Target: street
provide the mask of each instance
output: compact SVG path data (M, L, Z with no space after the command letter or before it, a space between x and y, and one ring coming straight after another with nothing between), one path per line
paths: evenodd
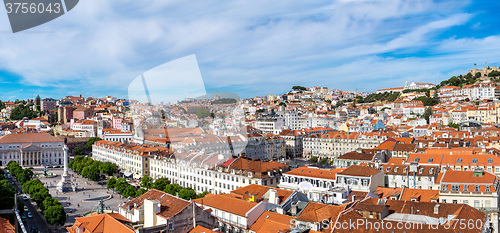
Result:
M31 198L27 198L29 199L25 201L23 200L24 204L28 207L29 212L31 213L33 217L28 219L27 212L23 213L22 217L23 216L25 216L27 220L26 219L25 225L26 229L28 232L32 232L31 227L35 225L39 232L44 233L53 233L54 231L52 226L46 223L44 218L40 212L38 210L36 203L31 201ZM23 193L22 189L20 185L14 177L13 176L10 180L9 178L9 183L15 187L18 193L21 194ZM22 201L22 197L20 197L21 199Z

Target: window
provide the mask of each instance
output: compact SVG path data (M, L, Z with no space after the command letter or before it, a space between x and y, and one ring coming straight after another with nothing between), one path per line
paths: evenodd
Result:
M428 163L432 163L433 162L433 158L429 158L428 161Z
M472 163L477 163L477 158L474 158L472 161Z
M416 157L418 158L415 158L415 162L419 162L420 161L420 157Z
M442 187L442 191L447 191L447 186L445 183Z
M468 200L463 200L463 204L467 204L468 205L469 204Z
M462 158L458 158L456 162L457 163L462 163Z
M490 186L488 185L486 185L485 190L485 192L490 192Z
M468 192L468 186L470 185L464 185L464 191L467 192Z
M451 191L458 192L459 190L459 185L457 184L452 184L451 187Z
M364 180L362 182L363 186L368 186L368 181L370 180L366 179L362 179Z
M473 191L478 192L479 192L479 185L475 185L475 190Z

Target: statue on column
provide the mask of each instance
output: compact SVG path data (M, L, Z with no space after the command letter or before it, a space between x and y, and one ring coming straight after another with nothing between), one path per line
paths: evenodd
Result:
M63 152L64 150L64 171L61 177L61 181L59 182L57 186L57 190L61 192L76 191L76 184L71 183L71 178L69 174L68 173L68 148L66 144L67 142L67 138L65 138L64 141Z

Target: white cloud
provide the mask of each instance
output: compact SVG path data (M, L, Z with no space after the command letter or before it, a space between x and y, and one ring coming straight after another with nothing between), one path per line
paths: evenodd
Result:
M0 68L19 74L26 83L39 86L60 87L76 90L83 89L87 92L108 94L112 90L126 91L129 82L143 72L161 64L191 54L196 54L201 67L202 74L208 87L238 86L249 91L258 90L256 95L275 92L275 87L263 87L268 84L285 88L294 83L350 88L362 82L373 82L366 90L388 84L387 80L410 78L426 79L426 75L441 73L438 69L450 69L434 64L440 59L450 67L457 67L446 60L465 63L466 58L461 58L458 54L429 58L410 55L407 59L385 58L381 54L408 49L417 51L422 48L438 51L453 52L464 45L473 46L480 44L494 46L495 41L458 39L451 38L436 46L435 36L451 27L463 24L470 20L470 14L460 12L464 1L443 2L398 0L382 1L321 1L317 2L267 1L237 1L233 2L203 1L190 2L157 0L148 2L124 0L103 1L83 0L70 12L54 21L21 33L0 35ZM9 27L4 22L0 24L0 31L9 31ZM422 71L422 67L429 67L428 71ZM474 48L468 52L474 54Z

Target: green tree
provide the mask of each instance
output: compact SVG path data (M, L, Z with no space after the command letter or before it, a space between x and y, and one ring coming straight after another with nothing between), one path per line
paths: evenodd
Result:
M123 194L122 192L123 197L127 198L130 197L135 197L137 190L138 189L131 185L127 185L129 186L127 187L126 188L123 192Z
M116 185L117 181L114 177L110 177L112 178L108 179L107 184L107 188L114 189L115 187L115 183Z
M295 85L297 86L293 86L292 89L292 90L301 91L307 90L307 88L306 87Z
M14 205L14 194L16 193L15 189L11 186L9 185L8 181L4 180L1 180L0 183L0 209L12 209Z
M197 195L197 198L203 198L208 194L211 192L205 191Z
M164 190L163 191L169 194L173 195L177 195L177 194L181 189L182 191L182 187L180 185L176 184L169 184L167 185L166 185Z
M118 168L119 167L115 164L110 162L105 162L100 165L100 169L101 173L108 175L108 176L112 176L113 174L117 172Z
M51 206L44 211L43 212L45 218L49 224L55 224L64 225L66 221L66 214L63 207L60 205L54 205L56 206Z
M318 157L316 156L311 156L310 161L310 163L317 163L318 161Z
M179 191L179 198L186 200L196 199L197 197L196 193L193 189L189 188L186 188Z
M329 162L328 158L322 158L321 157L320 164L328 164Z
M145 176L141 178L141 187L148 188L146 189L151 189L153 183L153 179L150 176L146 175Z
M448 125L450 127L452 127L456 129L459 129L459 124L453 123L454 122L449 122Z
M85 149L82 145L78 145L72 150L72 154L75 155L81 155L85 154Z
M97 163L93 163L88 167L84 167L82 171L82 175L87 178L91 180L96 181L100 180L100 173L99 166Z
M37 117L37 114L29 107L33 106L33 104L23 105L25 104L20 104L13 109L12 109L10 117L11 120L20 120L26 117L29 119L31 119Z
M35 101L36 111L40 111L40 102L41 100L39 95L37 95L35 99Z
M89 139L86 144L85 147L86 150L91 150L92 148L92 146L94 142L102 140L100 137L93 137Z
M203 119L212 115L210 113L208 110L204 109L198 109L196 112L196 114L199 119Z
M15 177L18 178L21 183L25 183L27 181L31 180L34 175L33 171L29 168L25 168L24 170L23 168L21 175L20 173L20 177Z
M423 116L422 114L423 118L427 121L428 124L429 122L430 117L433 113L432 109L429 107L428 106L425 110Z
M129 185L126 180L127 179L122 178L118 178L116 183L115 184L115 189L118 193L122 194L123 192Z
M166 186L167 185L171 183L169 179L167 178L158 178L160 179L156 179L152 185L152 188L155 189L160 190L164 190Z
M52 197L46 197L46 198L42 203L42 205L40 205L41 210L43 211L51 207L52 206L61 205L61 203L56 199Z
M141 189L136 192L134 197L136 197L140 196L148 191L149 190L143 189Z
M422 96L414 99L417 100L421 100L425 107L426 106L433 106L439 103L439 100L436 98L431 98L426 96Z
M47 197L50 197L49 191L46 188L41 190L40 191L35 193L31 195L31 197L36 203L40 205Z

